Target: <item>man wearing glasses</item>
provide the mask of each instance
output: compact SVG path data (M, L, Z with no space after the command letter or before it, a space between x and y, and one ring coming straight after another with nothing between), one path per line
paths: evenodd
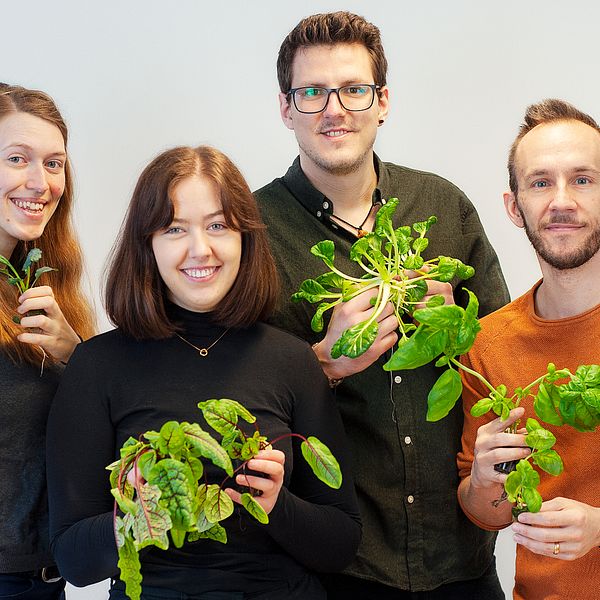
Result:
M353 452L354 474L363 522L363 540L355 561L343 574L324 577L330 598L411 598L476 600L504 598L496 575L493 553L495 535L478 529L463 515L456 498L458 479L455 457L460 445L463 418L460 406L440 423L426 423L426 395L439 374L430 365L411 372L383 372L382 367L397 339L397 321L390 306L379 318L379 334L373 346L359 358L330 358L331 347L344 329L366 319L371 309L371 295L365 293L336 308L323 338L309 327L314 308L305 303L293 304L290 299L303 280L323 272L322 262L308 252L312 245L327 238L336 244L336 261L346 273L360 275L358 266L347 257L351 246L364 232L371 231L378 208L390 197L401 198L395 219L396 227L437 216L441 224L430 231L429 256L444 254L456 257L475 267L477 274L467 285L479 296L483 315L507 303L508 294L498 263L473 206L459 189L436 175L382 162L372 151L378 129L388 115L387 63L377 28L357 15L340 12L311 16L301 21L282 43L277 63L281 120L295 133L300 153L285 175L256 192L283 284L281 303L274 323L309 341L333 387ZM431 283L427 294L443 294L448 302L454 302L451 284ZM467 300L459 285L454 292L458 303Z

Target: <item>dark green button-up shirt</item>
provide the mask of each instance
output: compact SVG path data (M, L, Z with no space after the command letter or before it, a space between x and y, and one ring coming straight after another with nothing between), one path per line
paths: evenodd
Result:
M495 534L478 529L463 514L457 502L456 492L459 481L455 456L460 447L463 419L460 403L442 422L426 422L427 394L440 372L430 364L413 371L384 372L382 366L390 356L390 351L366 370L346 379L336 390L336 397L353 453L354 476L363 520L363 538L357 557L345 573L406 590L429 590L452 581L472 579L481 575L492 562ZM310 247L321 240L332 239L336 246L336 265L348 274L361 276L363 271L347 256L355 237L331 222L327 216L336 210L332 202L312 186L300 168L298 158L284 175L256 192L282 282L282 295L274 323L314 344L323 337L311 331L310 322L315 307L305 302L295 304L289 299L305 279L327 271L322 261L310 254ZM464 284L479 296L481 316L507 304L509 297L496 255L485 234L473 205L459 189L439 176L383 162L375 157L378 182L373 198L374 203L397 196L401 201L394 217L395 226L408 225L436 214L438 221L428 233L430 244L423 256L449 255L475 267L476 275ZM465 305L467 298L460 282L455 288L455 302Z

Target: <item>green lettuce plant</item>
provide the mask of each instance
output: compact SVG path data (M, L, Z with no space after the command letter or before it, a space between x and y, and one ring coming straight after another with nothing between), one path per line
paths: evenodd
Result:
M332 358L343 356L355 358L365 352L373 344L378 332L377 319L389 301L392 305L399 322L399 330L402 341L408 339L408 334L416 328L411 317L415 305L422 300L427 291L427 280L450 281L455 278L467 279L474 274L474 269L455 258L441 256L427 261L420 255L428 246L427 232L437 220L433 215L425 221L415 223L410 227L394 228L392 217L399 203L398 198L392 198L380 208L377 214L373 231L358 239L351 247L350 258L360 266L364 273L361 278L347 275L335 266L335 246L333 241L326 240L312 246L311 253L321 259L330 270L316 278L305 280L292 298L296 302L304 300L318 304L310 325L315 332L323 331L324 323L324 314L337 305L347 301L368 290L377 290L373 313L368 319L345 330L330 350ZM443 297L437 296L432 299L433 304L443 303Z
M220 442L196 423L168 421L157 431L146 431L139 439L129 438L120 450L120 459L109 465L111 492L115 499L114 527L119 559L120 576L126 585L126 592L131 600L140 600L142 578L139 550L151 545L166 550L172 542L177 549L187 542L206 539L227 543L227 533L221 523L233 513L234 503L225 491L225 486L236 474L245 472L247 463L261 450L287 437L302 439L301 452L317 478L330 487L338 490L342 483L342 475L337 461L325 444L314 437L305 437L296 433L289 433L270 441L258 431L255 417L238 402L230 399L211 399L198 404L207 424L221 436ZM241 494L242 507L261 524L269 523L268 515L255 499L254 490ZM203 463L206 459L225 472L224 478L218 484L207 481ZM242 421L255 426L250 434L240 426Z

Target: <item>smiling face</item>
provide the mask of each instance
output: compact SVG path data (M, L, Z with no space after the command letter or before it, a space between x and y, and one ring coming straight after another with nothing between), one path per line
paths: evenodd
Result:
M367 161L372 161L372 151L380 118L385 120L388 110L388 88L382 88L381 95L376 94L374 102L370 109L363 111L347 111L341 106L335 93L330 94L326 108L318 114L304 114L297 111L291 99L284 94L279 95L282 120L288 128L294 130L299 147L302 168L308 173L316 169L332 174L343 175L356 171ZM319 45L299 49L294 57L292 87L315 86L329 88L336 88L353 84L374 84L372 62L367 49L359 44L337 44L332 46Z
M540 259L558 270L577 268L587 262L600 251L600 134L590 126L575 120L566 120L537 126L523 137L519 144L515 157L518 186L518 199L512 194L505 194L505 205L509 216L516 225L524 228Z
M0 119L0 253L8 258L19 240L28 241L35 240L41 236L47 223L56 209L65 187L65 169L66 157L64 140L58 127L38 117L18 111Z
M239 270L242 247L241 233L229 228L225 220L221 203L214 184L202 176L192 176L184 179L175 186L172 195L174 210L173 222L166 228L153 234L152 246L159 273L168 289L169 299L180 307L196 312L208 312L214 310L233 286Z

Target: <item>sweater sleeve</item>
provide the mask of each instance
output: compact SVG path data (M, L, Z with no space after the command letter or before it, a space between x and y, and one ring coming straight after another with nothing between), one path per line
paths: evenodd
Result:
M273 539L288 553L304 566L319 572L339 571L349 564L356 554L361 535L361 524L350 466L349 454L341 419L330 390L312 350L307 345L305 367L299 364L294 381L295 404L292 431L308 437L315 436L328 446L340 464L344 482L339 490L333 490L317 479L301 454L301 440L295 438L293 442L293 471L289 489L283 488L275 506L270 515L268 530Z
M79 346L69 362L56 395L49 417L47 436L47 471L49 500L51 549L61 573L66 580L77 586L84 586L118 575L117 552L113 531L113 503L109 488L106 466L114 460L115 437L98 365L93 362L85 346Z

